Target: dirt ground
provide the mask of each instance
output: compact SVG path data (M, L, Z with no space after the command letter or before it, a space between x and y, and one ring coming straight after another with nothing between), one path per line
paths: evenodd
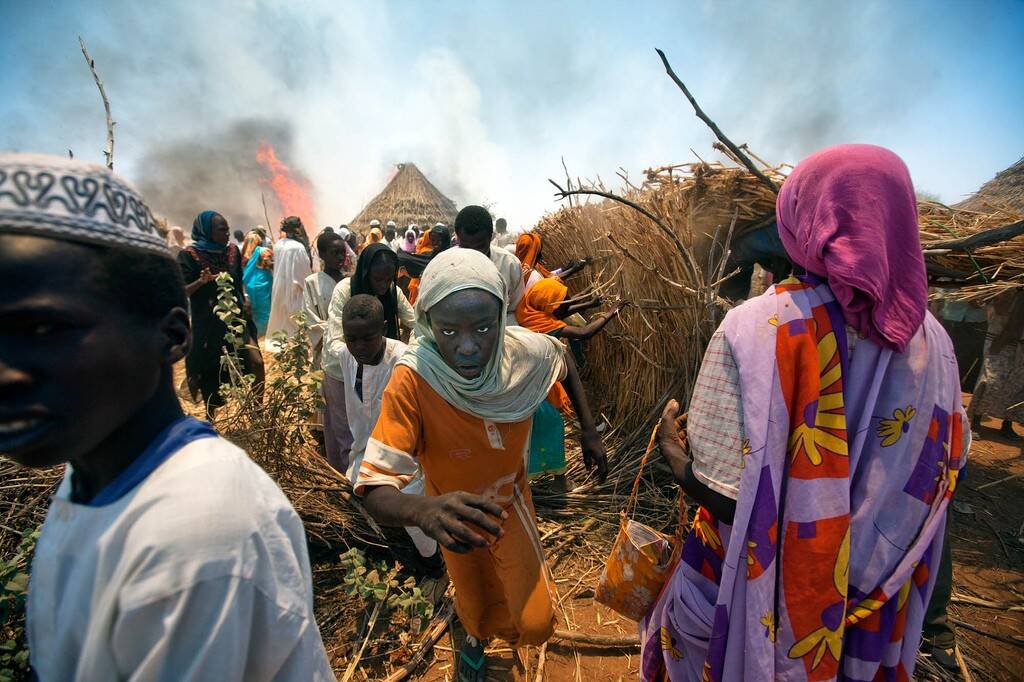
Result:
M981 438L972 445L967 476L954 498L951 533L954 562L954 600L948 612L957 622L958 643L974 680L1024 680L1024 538L1020 538L1024 516L1024 450L1019 443L1009 443L998 436L999 421L989 420L982 425ZM537 676L539 650L533 647L518 655L500 645L492 650L491 681L530 682L542 679L554 682L600 682L638 679L639 650L594 648L551 643L547 649L542 678ZM605 635L634 635L636 624L593 602L593 589L601 568L595 561L578 558L557 565L555 575L566 618L558 627ZM419 679L429 682L447 682L455 678L451 629L440 640ZM963 603L964 597L1017 605L1015 611ZM944 679L962 679L958 672L950 672ZM460 643L463 635L456 627L455 640ZM936 679L919 673L915 679Z
M1001 438L998 433L999 421L987 420L972 447L966 476L954 497L950 533L954 562L954 596L948 612L957 626L958 643L973 680L1024 680L1024 474L1024 447ZM500 642L489 650L491 669L487 679L497 682L612 682L638 679L639 648L603 648L552 642L547 647L542 676L538 676L539 648L531 647L516 653ZM557 558L554 573L564 615L557 628L609 636L636 635L635 624L593 601L593 590L602 568L603 552L594 549L608 544L615 531L614 527L593 527L584 549L571 542ZM454 653L465 635L454 618L450 626L410 679L432 682L447 682L454 679ZM567 529L542 520L541 534L551 533L544 543L549 554ZM920 667L914 679L964 679L955 671L938 678L924 674ZM186 402L187 410L199 414L199 406ZM357 669L354 680L372 679ZM363 663L373 669L375 661L364 659ZM967 603L980 600L991 605Z

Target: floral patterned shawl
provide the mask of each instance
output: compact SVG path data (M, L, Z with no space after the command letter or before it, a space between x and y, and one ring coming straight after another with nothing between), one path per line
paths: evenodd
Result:
M722 324L739 370L744 420L743 470L733 527L720 522L701 507L675 572L642 627L641 679L721 682L727 680L910 680L925 614L939 560L948 503L961 469L964 421L956 362L949 338L929 313L902 354L863 339L849 355L842 312L827 284L812 277L786 281L731 311Z

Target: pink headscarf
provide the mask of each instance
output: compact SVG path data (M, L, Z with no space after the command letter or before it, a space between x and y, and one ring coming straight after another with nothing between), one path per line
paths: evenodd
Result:
M927 302L927 277L919 238L916 198L908 169L895 153L875 145L849 144L826 148L804 159L785 180L777 201L777 216L780 239L793 262L814 274L825 278L842 308L846 324L879 345L902 353L924 319Z
M400 244L400 248L407 253L415 253L416 249L416 233L413 229L408 229L405 234L404 241Z

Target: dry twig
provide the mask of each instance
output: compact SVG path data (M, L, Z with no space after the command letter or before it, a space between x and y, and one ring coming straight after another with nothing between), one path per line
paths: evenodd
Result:
M103 151L108 169L113 170L114 134L114 126L116 123L112 118L110 104L102 81L95 66L93 58L91 57L81 36L79 36L81 50L90 69L100 93L105 109L107 134L106 145Z
M709 126L716 136L730 151L738 159L742 162L751 173L775 192L778 192L778 185L756 167L744 152L739 149L703 111L685 85L676 75L662 50L656 48L656 51L661 59L667 73L687 98L694 109L697 116Z

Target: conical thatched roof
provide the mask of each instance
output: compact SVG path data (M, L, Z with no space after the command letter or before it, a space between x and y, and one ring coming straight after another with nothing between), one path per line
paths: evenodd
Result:
M451 226L457 214L457 208L454 202L442 194L422 173L413 163L397 164L398 171L385 188L365 206L362 210L349 224L349 228L364 232L368 231L370 221L376 219L383 225L392 219L401 230L411 223L431 226L440 221Z
M959 209L982 212L991 212L1001 210L1009 210L1018 214L1024 213L1024 158L1021 158L1018 162L997 174L994 178L983 185L976 193L966 200L954 206Z

